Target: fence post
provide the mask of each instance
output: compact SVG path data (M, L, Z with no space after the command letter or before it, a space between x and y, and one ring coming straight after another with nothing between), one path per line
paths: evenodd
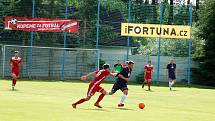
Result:
M157 70L157 77L156 84L158 84L160 80L159 76L160 78L160 47L161 43L161 39L159 36L158 41L158 57ZM161 1L160 6L160 19L159 17L160 21L160 26L162 24L163 20L163 5Z
M128 0L128 4L129 2L128 7L128 23L132 22L131 21L131 0ZM127 53L126 60L130 59L129 58L129 54L130 40L130 36L128 36L127 39Z
M29 79L33 78L32 77L32 68L33 54L33 46L32 48L33 44L34 36L34 32L32 31L30 35L30 46L31 46L30 50L30 54L29 67ZM35 0L32 0L32 18L36 17L35 16Z
M5 55L6 57L5 51L5 47L6 45L1 46L3 47L3 54L2 67L3 67L2 70L2 75L3 79L5 76L4 72L5 74Z
M64 70L65 64L65 50L63 50L63 54L62 63L61 78L61 80L64 80L64 72L65 68ZM67 46L67 32L64 32L64 48L68 47ZM65 13L65 18L68 18L68 0L66 0L66 4Z
M96 29L97 27L96 36L96 50L97 48L96 53L97 65L97 69L99 69L99 53L100 55L98 48L99 50L99 33L100 27L99 29L100 25L100 0L98 0L98 4L97 13L97 18Z
M188 60L188 68L187 72L188 70L188 76L187 74L188 78L187 76L188 80L188 86L190 86L190 71L191 59L191 55L192 41L191 36L190 34L189 45L188 55L189 53L188 57L189 55ZM189 13L190 17L189 15L190 19L190 22L189 23L192 28L192 3L190 3L189 8Z

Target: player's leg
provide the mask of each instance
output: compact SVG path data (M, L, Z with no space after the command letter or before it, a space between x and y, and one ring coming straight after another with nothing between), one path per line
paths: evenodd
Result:
M144 88L144 87L147 82L147 80L145 76L144 78L144 82L143 80L142 88Z
M12 83L12 90L16 89L15 88L17 77L18 76L14 73L11 73Z
M169 80L169 86L170 92L172 89L172 85L173 81L170 77Z
M150 91L151 90L150 85L151 87L151 79L147 79L148 81L148 90Z
M90 84L88 88L87 95L87 97L85 98L83 98L79 100L75 103L72 104L72 107L75 108L76 108L77 105L85 102L86 101L90 100L93 95L94 95L96 91L95 90L95 84L91 83Z
M174 79L173 77L171 84L171 88L172 88L176 81L175 77Z
M106 92L103 88L99 87L101 88L97 91L101 93L96 102L94 105L95 106L99 108L102 108L99 104L102 99L103 99L106 94Z
M119 91L119 83L117 82L115 82L110 92L106 92L106 95L113 95L118 89Z
M90 100L92 98L89 96L85 97L87 98L83 98L79 100L75 103L72 104L72 107L75 108L76 108L77 105L85 102L86 101Z
M118 107L123 107L124 106L124 102L128 94L128 90L124 90L123 92L123 96L122 94L120 101L118 105Z
M172 84L173 86L176 82L176 79L174 77Z
M118 107L123 107L124 106L124 102L128 94L128 90L127 85L126 83L122 83L121 88L121 92L122 90L123 94L118 105Z

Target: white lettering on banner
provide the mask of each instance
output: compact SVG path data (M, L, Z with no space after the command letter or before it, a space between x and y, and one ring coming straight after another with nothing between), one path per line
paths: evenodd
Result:
M61 27L57 24L42 24L42 28L58 28Z
M79 30L79 22L78 20L74 20L61 18L29 18L23 17L9 16L5 16L4 27L7 30L32 31L49 32L62 32L77 33Z
M36 28L36 24L17 24L17 28Z

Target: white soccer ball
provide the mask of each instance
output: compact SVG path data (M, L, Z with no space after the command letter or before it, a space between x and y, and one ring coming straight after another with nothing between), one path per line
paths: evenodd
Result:
M10 21L12 24L16 24L17 23L17 19L13 18L15 19L13 19Z

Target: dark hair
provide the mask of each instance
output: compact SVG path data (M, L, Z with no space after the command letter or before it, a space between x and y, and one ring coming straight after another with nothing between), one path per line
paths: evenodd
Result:
M20 53L18 51L14 51L14 53Z
M103 67L103 69L107 69L111 66L108 64L104 64Z
M130 60L126 62L128 63L126 64L130 64L128 65L133 64L135 63L131 60Z

